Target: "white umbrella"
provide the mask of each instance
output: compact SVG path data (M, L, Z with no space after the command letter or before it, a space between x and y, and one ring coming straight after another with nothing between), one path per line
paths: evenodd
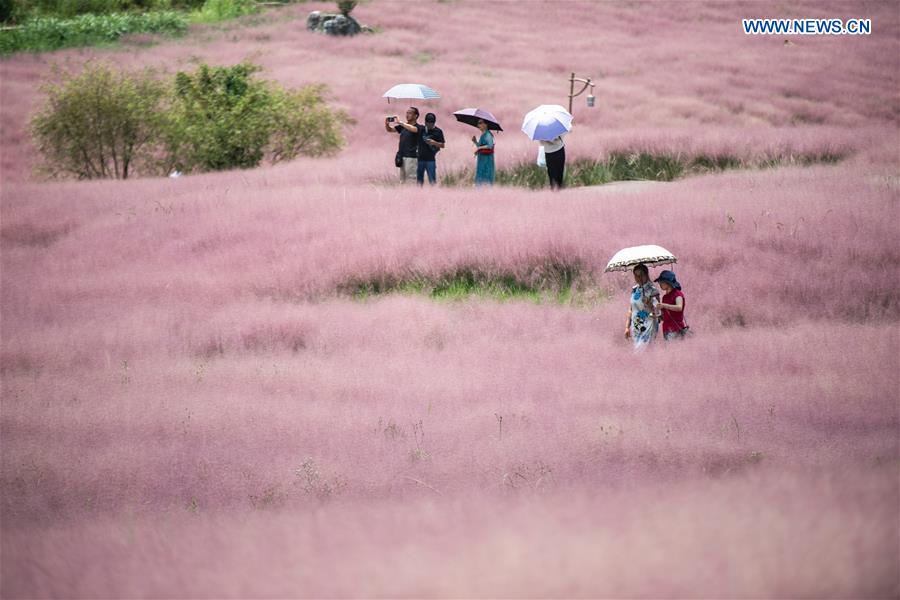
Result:
M407 84L399 84L394 86L384 93L383 97L388 98L388 103L392 99L413 99L424 100L439 99L441 96L432 88L423 84L405 83Z
M619 251L611 258L604 272L617 271L627 271L639 264L644 264L649 267L676 263L677 259L673 254L661 246L655 245L645 245L626 248Z
M571 130L573 116L560 105L541 105L526 114L522 126L522 131L532 140L551 140Z

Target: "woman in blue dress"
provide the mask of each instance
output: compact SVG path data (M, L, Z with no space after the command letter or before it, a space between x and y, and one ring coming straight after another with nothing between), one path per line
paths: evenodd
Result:
M475 186L487 185L493 185L495 177L494 148L494 138L492 133L488 129L487 123L484 120L478 119L477 126L481 132L481 136L477 139L473 135L472 140L476 147L475 153L476 159Z

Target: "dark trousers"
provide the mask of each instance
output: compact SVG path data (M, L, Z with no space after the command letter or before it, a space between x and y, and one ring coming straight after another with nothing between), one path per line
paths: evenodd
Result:
M423 186L425 174L427 174L430 184L433 185L436 183L436 161L425 161L419 160L417 167L417 183Z
M564 184L565 156L565 147L555 152L545 154L546 165L551 189L559 189L563 188Z

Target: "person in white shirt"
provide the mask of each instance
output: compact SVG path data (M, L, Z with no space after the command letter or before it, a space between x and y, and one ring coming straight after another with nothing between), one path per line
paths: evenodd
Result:
M546 165L550 185L551 189L558 190L564 188L565 156L565 151L564 142L562 136L558 136L550 141L540 141L541 146L544 148Z

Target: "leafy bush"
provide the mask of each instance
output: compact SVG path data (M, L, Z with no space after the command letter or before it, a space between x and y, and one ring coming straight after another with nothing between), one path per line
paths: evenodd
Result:
M152 151L161 123L161 109L166 89L149 70L133 74L115 72L107 65L89 63L82 73L58 85L46 85L47 103L31 122L33 135L45 160L45 169L52 175L72 175L81 179L110 178L127 178L133 171L135 164L152 158Z
M260 68L249 64L242 64L230 67L213 67L203 64L192 74L180 72L175 77L174 99L167 136L167 153L182 171L201 170L222 170L236 167L245 168L259 165L270 135L271 121L269 110L272 100L268 87L264 83L251 81L250 76Z
M204 4L196 17L197 20L203 22L211 22L234 18L258 12L258 7L255 0L205 0Z
M13 0L0 0L0 23L7 25L18 23L24 18L24 13L20 5Z
M339 150L344 142L339 127L350 120L343 110L330 110L325 101L326 88L318 84L295 91L287 91L269 82L251 79L261 68L245 63L230 67L212 67L201 64L194 74L179 72L176 77L174 100L167 135L167 154L172 167L185 172L256 167L266 156L273 162L290 159L300 154L315 156L331 154Z
M62 19L51 17L31 19L17 29L0 31L0 53L6 54L23 50L41 51L104 42L112 42L127 34L140 33L163 33L178 34L183 32L188 25L184 15L171 11L143 13L122 13L107 15L84 14L71 19Z
M349 16L352 11L356 6L358 2L355 0L337 0L337 6L340 13L345 16Z
M10 0L10 4L16 6L21 14L37 17L55 17L65 19L71 18L83 14L105 14L127 10L129 6L129 0Z
M84 14L93 14L98 15L129 11L157 11L174 9L179 10L192 10L201 8L205 0L0 0L0 19L4 22L24 22L27 18L52 17L67 19Z
M299 154L318 157L333 154L342 148L344 144L341 126L352 121L344 110L331 110L326 103L327 87L323 84L312 84L295 91L273 90L272 135L270 142L270 155L273 162L292 159Z
M350 120L344 111L328 108L325 85L312 85L296 90L286 90L272 82L252 78L261 68L246 63L228 67L199 66L194 73L178 72L172 85L161 81L149 70L134 74L114 73L109 66L91 64L79 75L45 87L47 103L32 122L32 132L49 174L74 176L80 178L126 178L137 170L143 174L161 174L176 168L183 172L252 168L267 160L274 162L292 159L298 155L319 156L335 153L345 144L339 128Z

